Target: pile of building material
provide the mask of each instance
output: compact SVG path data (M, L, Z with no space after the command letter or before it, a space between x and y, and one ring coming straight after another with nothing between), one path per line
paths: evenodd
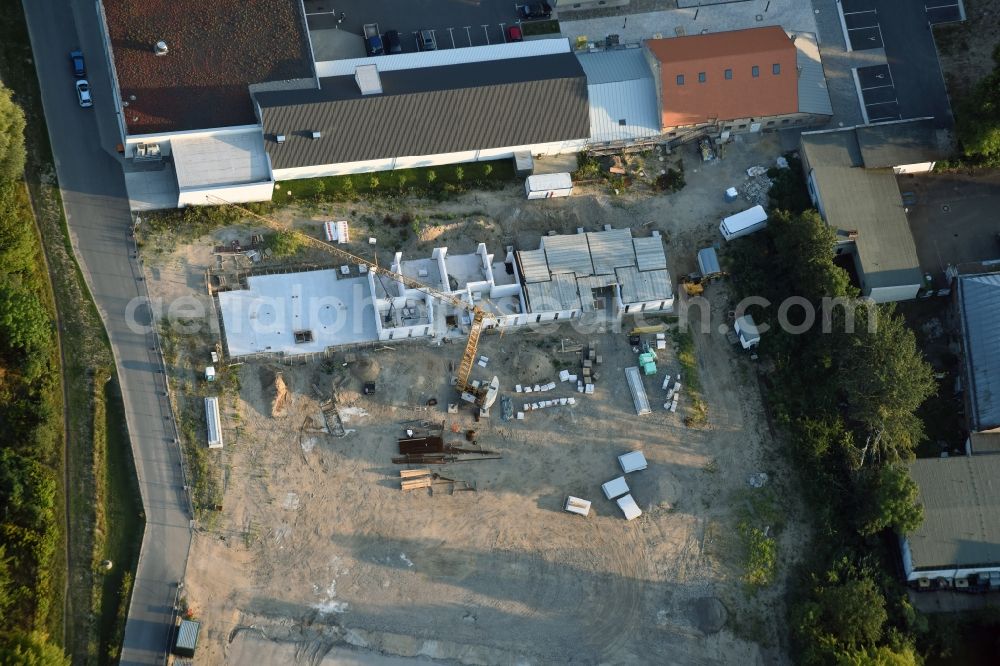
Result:
M530 403L523 403L523 411L516 417L523 420L523 412L536 411L556 406L571 406L576 404L575 397L556 398Z
M747 178L741 186L741 191L744 198L752 204L756 205L767 206L769 202L768 193L773 183L767 175L767 169L762 166L753 166L747 169Z
M489 459L499 459L501 456L495 452L482 449L473 442L474 449L443 442L444 424L421 422L422 424L407 428L403 437L398 438L399 456L393 457L392 462L396 464L443 464L451 462L462 462Z
M665 377L663 382L662 389L667 391L666 401L664 404L664 409L675 414L677 408L681 387L680 374L676 375L676 380L668 373Z
M571 496L567 496L566 502L563 509L568 512L584 516L588 516L591 508L591 501Z
M645 390L639 368L634 366L625 369L626 378L632 395L637 415L646 415L651 413L648 397Z
M544 392L553 390L557 387L555 382L550 382L545 384L523 385L519 384L515 385L515 392L522 393Z
M406 491L427 488L431 488L435 485L446 484L450 486L452 491L459 490L464 490L475 491L475 486L467 482L458 480L443 476L437 473L433 473L428 469L399 470L401 490Z
M281 372L277 372L274 379L275 397L271 405L271 417L276 418L284 415L286 410L286 406L289 399L289 392Z
M598 378L596 367L603 362L603 357L597 354L595 344L592 340L588 344L585 356L581 361L581 368L579 376L577 379L577 388L578 392L589 394L593 394L595 390L595 384Z

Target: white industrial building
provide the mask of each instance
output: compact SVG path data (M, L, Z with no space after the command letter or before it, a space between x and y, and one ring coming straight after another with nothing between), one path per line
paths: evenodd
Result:
M485 327L513 328L539 323L586 318L618 319L639 312L673 312L674 295L660 235L634 239L629 228L545 237L538 250L520 251L508 250L500 261L481 243L473 254L453 255L444 247L434 248L430 257L404 261L401 252L394 255L390 271L482 307L492 314ZM263 355L290 356L311 354L352 345L420 338L463 338L469 322L469 311L441 302L426 292L359 266L343 266L333 269L248 277L245 288L218 292L218 307L229 358Z

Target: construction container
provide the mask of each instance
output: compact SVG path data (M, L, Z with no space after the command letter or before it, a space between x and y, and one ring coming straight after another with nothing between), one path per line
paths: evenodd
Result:
M176 631L176 635L173 652L177 656L189 658L194 657L200 631L200 622L189 620L182 620Z
M528 200L571 196L573 190L572 179L570 173L565 172L561 173L530 175L525 181L525 190Z

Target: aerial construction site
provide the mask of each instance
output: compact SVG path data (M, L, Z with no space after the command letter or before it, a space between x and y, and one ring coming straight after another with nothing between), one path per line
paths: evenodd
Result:
M687 296L669 277L693 271L697 249L713 239L724 204L699 200L714 184L695 175L672 201L651 198L615 206L600 192L539 204L521 200L516 189L459 196L446 202L402 201L417 216L440 215L412 238L378 223L391 212L372 202L281 209L264 217L245 210L243 223L194 238L148 230L142 240L150 295L168 304L185 300L184 314L162 318L160 332L187 459L198 526L178 604L181 612L201 623L198 657L208 663L395 663L405 656L468 664L563 663L772 663L784 651L768 618L782 611L784 565L766 586L748 576L745 533L754 529L775 541L782 564L794 558L802 536L759 397L753 361L720 330L691 337L683 320ZM291 229L301 241L296 255L278 259L256 238ZM711 283L701 295L712 309L712 320L725 322L730 308L725 283ZM745 170L736 159L718 169Z

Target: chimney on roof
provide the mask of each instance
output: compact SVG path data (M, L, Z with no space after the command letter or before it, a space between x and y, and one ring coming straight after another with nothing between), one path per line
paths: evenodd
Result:
M320 131L312 131L311 134L311 138L314 139L320 139L322 135Z
M278 144L282 144L285 142L286 138L284 134L277 134L275 138L275 139Z
M379 94L383 92L376 64L368 64L356 67L355 72L355 79L360 91L362 95L366 95Z
M168 47L165 41L156 41L156 43L154 46L154 54L157 56L165 56L168 52Z

